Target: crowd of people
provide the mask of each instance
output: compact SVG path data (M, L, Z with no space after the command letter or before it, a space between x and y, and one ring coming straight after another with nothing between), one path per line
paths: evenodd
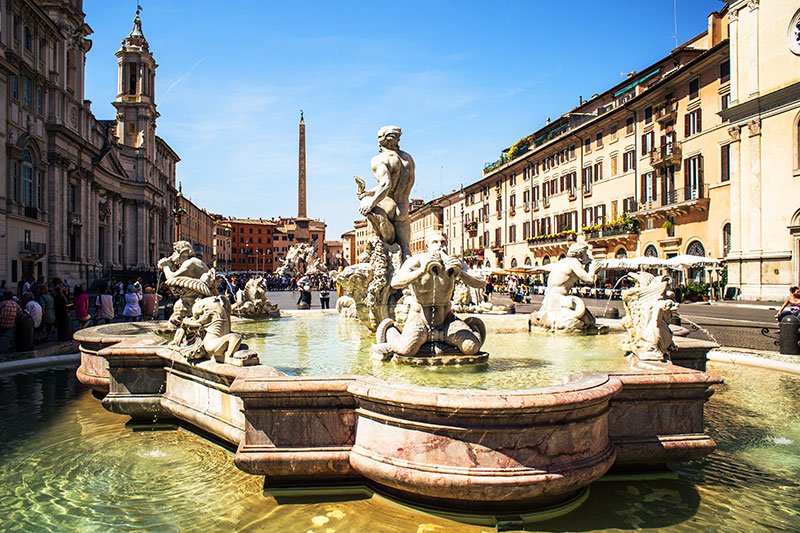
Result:
M158 295L154 287L144 286L141 279L119 281L114 279L98 280L94 285L95 292L91 295L82 285L71 286L67 279L53 278L48 284L42 276L35 280L24 280L17 285L19 289L17 295L5 288L5 282L0 288L0 354L16 351L31 351L36 344L51 340L70 341L74 330L98 324L109 323L116 319L130 321L159 319L159 303L170 296L164 286Z

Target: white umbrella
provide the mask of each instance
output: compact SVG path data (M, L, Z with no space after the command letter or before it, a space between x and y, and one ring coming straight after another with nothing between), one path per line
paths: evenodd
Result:
M632 257L605 259L601 259L595 261L600 269L613 270L636 270L642 268L665 268L671 266L666 259L661 259L656 257L644 256Z
M721 262L719 259L685 254L681 254L673 257L667 260L668 266L679 269L688 268L695 268L701 266L718 266Z

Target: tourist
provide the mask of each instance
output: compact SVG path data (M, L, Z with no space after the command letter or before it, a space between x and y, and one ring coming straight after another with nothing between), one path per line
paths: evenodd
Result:
M147 286L142 297L141 302L142 314L144 320L154 320L158 318L159 305L160 295L155 294L153 287Z
M57 330L57 336L59 341L70 341L72 338L72 333L71 320L64 288L62 280L58 278L53 278L53 290L52 295L54 302L54 306L55 322Z
M142 313L140 302L143 296L137 292L133 284L127 286L125 297L125 306L122 314L125 317L126 321L141 321Z
M320 284L319 293L321 309L330 309L330 294L329 285L327 280L323 279Z
M45 337L50 334L56 321L54 302L53 298L48 287L43 284L41 288L41 294L38 299L43 311L43 328Z
M0 353L7 353L11 352L13 344L17 319L22 315L22 310L18 304L13 300L13 293L7 290L2 293L2 299L0 302Z
M783 304L775 315L779 323L784 317L792 315L796 317L800 318L800 288L797 286L791 286L789 292L789 296L785 299Z
M84 291L81 285L76 285L74 291L74 305L75 315L79 323L79 329L87 327L92 318L88 310L89 298L88 294Z
M43 310L41 305L36 300L32 291L29 291L23 295L23 305L24 311L28 313L32 317L34 328L36 332L36 336L38 337L41 330L43 319Z
M94 323L99 324L102 319L106 325L110 323L115 316L115 310L111 286L107 285L102 292L96 297L95 306L97 311Z
M484 302L492 303L492 295L494 291L494 286L491 277L487 275L486 280L486 284L484 288L484 292L483 296Z

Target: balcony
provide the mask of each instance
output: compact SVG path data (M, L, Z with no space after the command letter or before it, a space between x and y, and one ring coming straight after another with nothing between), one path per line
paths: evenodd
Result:
M40 257L46 255L46 243L31 242L19 241L19 253L24 255Z
M677 109L678 107L677 102L664 102L655 106L654 107L654 119L660 123L668 121L675 121L677 117Z
M554 234L548 234L540 235L528 238L527 241L530 248L566 248L568 244L576 240L576 232L573 230L567 230Z
M677 170L680 168L682 152L681 142L674 141L673 142L654 149L650 153L650 163L653 168L661 168L671 166L675 166Z
M628 249L634 249L638 238L639 230L638 222L625 215L622 219L614 223L606 224L599 227L588 228L584 228L587 241L596 249L612 250L621 245Z
M694 187L687 186L670 190L666 193L657 198L644 201L638 205L638 209L635 213L636 217L658 214L676 216L684 215L694 210L703 211L707 211L709 204L708 191L706 186L702 184Z

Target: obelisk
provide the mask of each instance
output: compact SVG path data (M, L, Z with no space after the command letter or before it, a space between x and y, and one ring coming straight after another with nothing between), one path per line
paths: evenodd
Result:
M299 148L298 191L298 218L303 219L307 218L306 189L306 152L305 127L302 109L300 113L299 132Z

